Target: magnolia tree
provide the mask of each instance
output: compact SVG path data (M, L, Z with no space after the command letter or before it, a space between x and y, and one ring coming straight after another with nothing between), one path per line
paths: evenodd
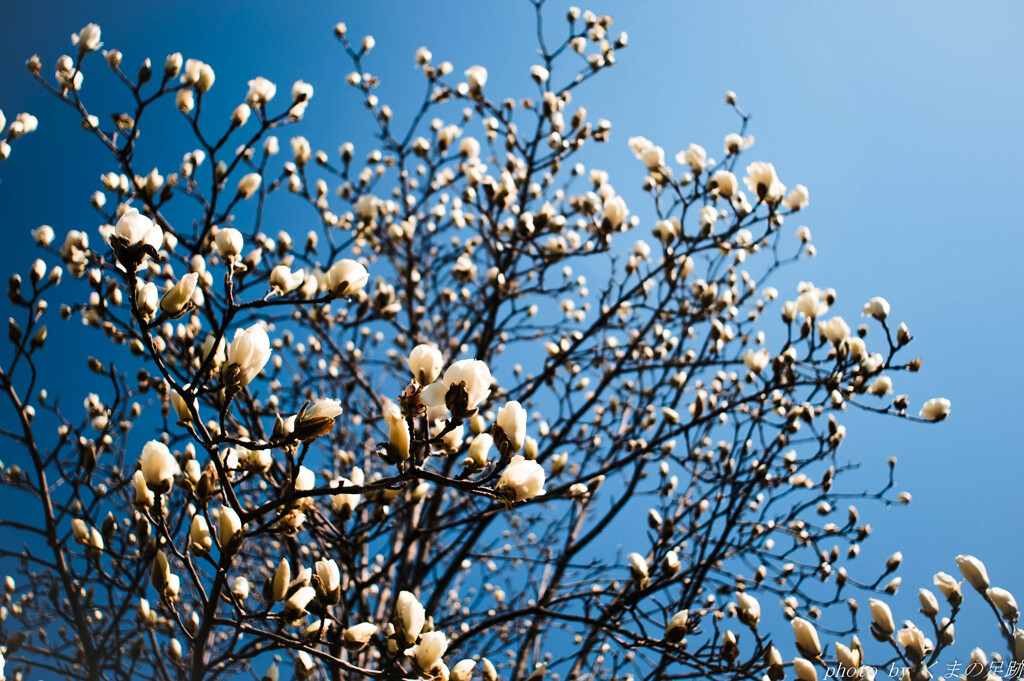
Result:
M213 66L177 54L130 69L118 49L103 49L98 25L83 27L52 73L34 56L27 68L109 156L89 217L64 235L45 225L32 232L42 257L9 281L10 345L0 376L4 401L4 587L0 637L8 678L125 679L498 679L869 678L896 663L906 679L921 680L953 641L962 582L942 572L899 626L884 597L898 590L901 556L855 571L860 546L871 534L856 505L909 503L892 481L893 459L874 492L849 489L841 420L852 409L924 422L945 419L950 402L894 396L894 378L922 364L904 351L912 336L881 297L854 308L839 307L835 291L808 283L783 293L769 285L778 269L815 254L808 229L789 226L810 196L803 184L787 189L770 163L752 160L746 115L729 92L736 128L712 154L695 143L673 157L643 137L628 140L640 163L623 181L642 183L650 203L628 208L605 172L579 163L582 148L611 141L611 125L572 103L575 90L613 65L627 35L611 36L611 18L571 8L557 44L545 41L538 0L538 63L522 78L532 97L503 99L489 89L485 67L437 63L425 47L414 55L427 93L399 129L369 67L372 36L352 42L343 23L333 27L380 145L359 156L348 141L329 154L300 135L314 89L300 79L286 92L258 77L228 119L203 116L204 103L233 101L235 87L216 83ZM960 555L958 569L995 615L1009 653L972 653L970 678L983 678L1006 661L1024 661L1024 640L1012 595L991 585L980 560ZM102 357L67 357L100 375L95 393L48 393L36 368L75 346L47 339L48 331L109 339ZM155 110L185 117L178 167L140 168L136 158ZM127 111L91 99L83 74L111 70L128 95ZM271 222L273 200L309 206L282 225ZM37 123L24 113L9 125L0 153ZM865 317L854 330L838 311Z

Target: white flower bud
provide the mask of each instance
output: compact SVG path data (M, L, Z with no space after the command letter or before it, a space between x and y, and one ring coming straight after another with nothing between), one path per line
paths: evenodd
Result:
M187 274L169 290L165 293L160 302L160 308L172 317L177 317L183 312L191 300L198 281L198 274L193 272Z
M164 443L151 439L144 447L139 460L140 469L144 476L148 487L158 493L169 491L174 477L180 473L180 468L175 458Z
M688 610L685 609L678 612L670 619L665 628L664 633L664 638L670 642L679 642L684 638L688 630Z
M408 365L413 375L414 379L422 385L428 385L434 382L440 374L443 360L441 352L435 346L427 344L420 344L413 348L408 359Z
M239 181L237 192L237 196L244 199L248 199L252 197L259 188L262 181L262 176L258 173L254 172L244 175ZM222 229L221 231L227 231Z
M890 636L896 631L895 623L889 606L885 603L877 599L871 598L869 601L869 608L874 621L874 625L879 632L886 637Z
M368 622L365 622L355 625L344 630L343 635L343 645L350 651L355 652L365 647L377 630L376 625Z
M1015 619L1018 614L1018 606L1012 594L1007 590L997 587L992 587L986 590L986 595L1003 615L1007 619Z
M189 547L193 552L202 554L208 551L212 546L212 536L208 525L205 518L201 515L197 513L193 518L190 530L190 543Z
M402 635L408 643L413 643L419 636L425 624L425 611L422 605L412 593L407 591L401 591L398 596L396 609L397 615L398 633Z
M223 551L232 544L242 529L240 518L234 510L227 506L222 506L220 509L218 525L218 540Z
M801 650L801 653L813 658L816 658L821 655L822 650L817 632L813 624L804 619L797 617L792 620L792 624L798 648Z
M509 401L498 411L496 423L508 439L510 447L508 452L515 453L522 449L526 433L527 417L526 411L518 401Z
M269 360L271 355L270 340L262 326L257 323L246 329L237 329L231 343L227 348L224 368L225 376L233 366L237 366L237 375L232 377L235 385L243 387L253 380L260 372Z

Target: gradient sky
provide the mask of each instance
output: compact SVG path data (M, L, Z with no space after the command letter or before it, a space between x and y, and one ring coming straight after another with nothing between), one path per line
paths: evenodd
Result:
M812 206L784 229L811 226L820 255L789 270L779 289L790 298L799 279L840 292L835 311L853 322L867 298L883 294L917 337L911 351L926 358L920 376L896 377L896 392L910 392L914 408L930 396L948 396L954 405L949 421L930 428L891 419L847 418L849 433L840 455L862 462L877 480L888 456L898 456L897 482L915 496L911 507L870 513L875 532L860 560L879 563L898 548L905 556L898 620L916 615L916 591L939 569L956 574L954 555L970 552L986 561L994 583L1024 594L1020 521L1024 461L1019 454L1019 397L1024 370L1014 359L1023 329L1018 258L1024 244L1018 208L1024 140L1021 135L1024 4L1017 2L688 2L650 1L598 3L590 9L616 16L615 30L628 30L631 47L618 53L618 64L577 97L593 118L606 117L615 124L612 141L596 155L636 213L647 209L639 188L644 172L625 144L630 135L643 135L664 146L669 155L695 141L720 157L722 137L736 128L736 118L722 102L726 89L736 90L758 142L746 158L774 161L784 183L809 186ZM41 224L94 231L96 220L86 201L110 164L67 111L30 79L22 63L37 51L48 74L60 53L72 51L68 36L90 20L102 24L105 45L123 50L127 65L151 56L157 69L173 50L210 62L218 74L213 93L226 113L245 96L247 79L264 74L284 90L299 77L317 88L302 134L327 151L351 139L363 153L370 147L368 120L342 79L350 67L331 31L343 19L355 37L371 32L378 41L367 67L386 81L378 93L398 111L422 92L422 78L412 68L414 50L422 44L460 70L478 62L490 70L489 92L531 93L527 69L534 61L532 10L526 2L423 2L383 0L337 3L186 2L14 3L6 7L0 43L0 105L10 121L18 111L31 111L41 120L38 132L15 143L12 157L0 166L0 217L7 248L0 249L0 265L24 272L36 254L28 230ZM169 171L189 149L151 128L142 146ZM966 636L985 609L979 599L969 597L958 649L976 642ZM559 30L566 3L550 2L548 23ZM85 89L107 77L97 55Z

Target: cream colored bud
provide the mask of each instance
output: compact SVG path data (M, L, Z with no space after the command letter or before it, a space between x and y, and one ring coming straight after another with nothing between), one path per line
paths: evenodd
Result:
M984 593L990 584L986 569L983 563L978 559L970 555L957 555L956 561L961 572L965 579L979 592Z
M684 609L674 614L666 625L664 632L664 637L666 641L673 642L679 642L685 637L688 630L688 610Z
M172 288L165 293L160 302L160 308L165 312L172 317L177 317L184 311L191 300L198 281L198 273L188 273L181 278Z
M1012 594L1007 590L997 587L990 587L986 592L987 596L1006 619L1015 619L1018 614L1018 606Z
M254 172L244 175L239 181L237 192L237 196L243 199L248 199L252 197L260 187L262 180L262 176L258 173ZM226 231L222 229L221 232Z
M236 512L228 506L222 506L219 513L218 530L218 538L222 551L228 549L238 537L241 531L242 527L240 519Z
M396 607L399 632L409 644L414 642L419 636L425 624L425 611L422 605L412 593L407 591L403 591L399 593Z
M822 651L817 631L813 624L804 619L797 617L792 620L792 624L798 648L800 649L801 653L812 658L816 658L820 656Z
M220 228L216 234L214 240L217 251L220 256L226 260L233 258L239 255L244 245L244 238L240 231L234 228ZM240 183L239 189L239 193L242 194L242 187ZM257 181L259 177L257 174Z
M365 647L377 630L376 625L368 622L363 622L348 628L343 632L343 644L348 651L357 651Z
M895 623L889 606L885 603L877 599L872 598L868 601L876 630L884 636L889 637L896 631Z

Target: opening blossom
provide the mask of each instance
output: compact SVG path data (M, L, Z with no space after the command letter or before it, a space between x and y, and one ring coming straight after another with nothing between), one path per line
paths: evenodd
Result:
M535 461L526 459L521 455L516 454L500 477L497 487L498 493L517 502L529 499L544 493L545 473L541 465Z
M441 418L448 409L446 396L452 387L464 384L467 397L464 408L468 411L475 409L490 395L491 374L485 362L473 359L465 359L453 363L445 372L442 380L435 382L423 389L422 399L428 408L428 418L436 419Z
M125 209L115 226L113 235L120 239L129 247L143 247L157 251L163 243L163 230L149 218L143 215L133 206ZM137 269L141 268L146 258L144 252L137 265Z
M358 262L351 259L342 259L331 266L326 274L327 286L330 292L340 295L354 295L363 289L368 281L368 271Z
M951 401L945 398L934 398L926 401L919 413L921 418L931 421L939 421L945 419L951 411Z
M253 108L259 108L270 102L276 94L276 84L263 77L258 77L248 82L249 90L246 96L246 103Z
M291 271L287 265L278 265L273 268L270 278L270 283L272 287L276 288L282 293L288 293L300 287L305 279L305 273L302 269Z
M408 365L415 379L422 385L428 385L434 382L440 374L443 360L441 352L435 346L427 344L420 344L413 348L408 358Z
M890 306L887 300L881 297L874 297L865 303L862 313L862 317L873 317L880 320L885 320L890 311Z
M257 323L246 329L237 329L233 339L226 352L226 363L223 371L225 382L238 388L244 387L257 376L269 360L272 352L268 335L261 325Z

